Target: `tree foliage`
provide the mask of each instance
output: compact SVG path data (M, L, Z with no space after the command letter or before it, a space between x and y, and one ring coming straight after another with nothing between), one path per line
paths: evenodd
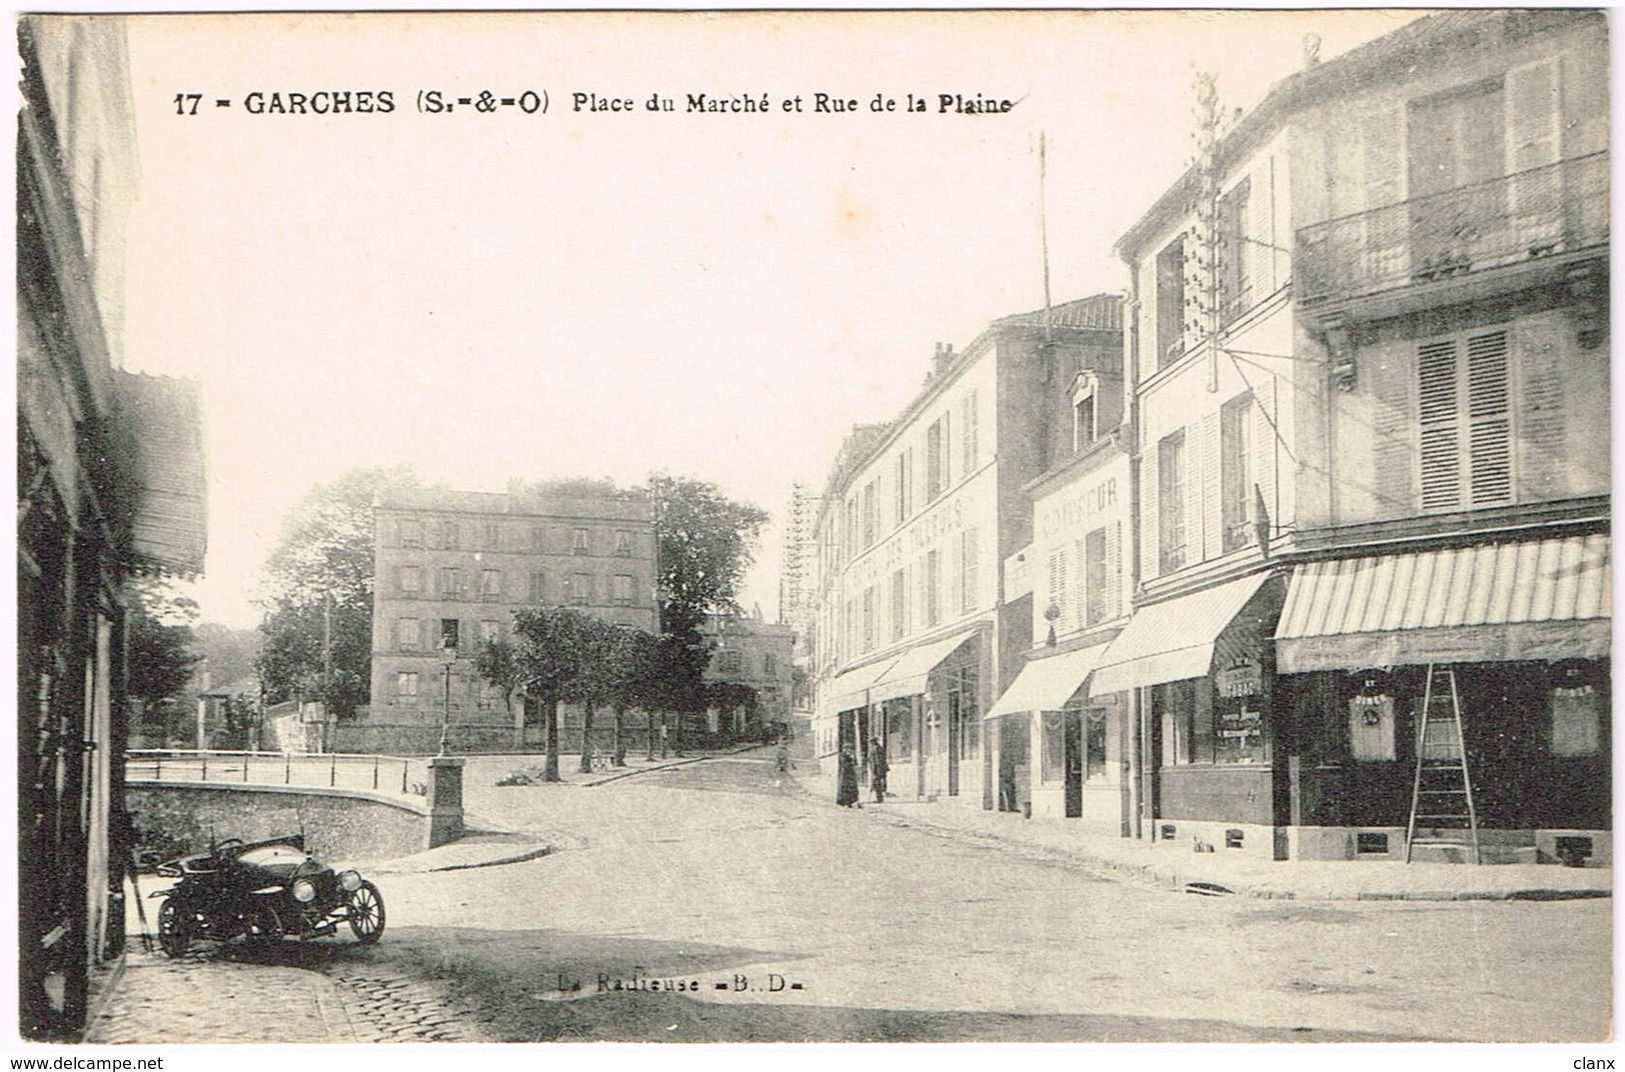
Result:
M739 589L754 558L757 541L770 516L760 508L728 499L715 484L690 477L655 474L649 479L649 490L655 505L662 601L662 631L673 634L696 633L708 613L735 610Z
M373 504L379 493L421 485L409 467L356 469L330 483L313 487L286 516L278 543L265 564L260 602L266 613L260 627L266 639L256 665L271 703L293 699L322 701L340 717L346 717L369 699L372 607L375 572Z
M130 581L127 587L128 663L127 694L150 708L175 699L186 691L196 665L201 657L196 650L192 624L197 615L197 603L189 597L177 593L164 581L144 578Z

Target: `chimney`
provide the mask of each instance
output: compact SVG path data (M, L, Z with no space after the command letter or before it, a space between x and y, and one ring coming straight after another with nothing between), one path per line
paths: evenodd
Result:
M933 377L941 375L952 362L954 355L953 343L936 343L931 372Z

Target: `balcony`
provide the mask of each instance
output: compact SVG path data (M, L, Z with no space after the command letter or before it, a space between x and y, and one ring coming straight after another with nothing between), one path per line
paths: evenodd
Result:
M1299 304L1328 306L1411 289L1455 289L1451 281L1506 279L1507 287L1467 288L1489 294L1516 286L1538 285L1569 263L1605 248L1609 240L1609 158L1605 151L1302 228L1298 232L1295 272ZM1408 311L1396 305L1389 313Z

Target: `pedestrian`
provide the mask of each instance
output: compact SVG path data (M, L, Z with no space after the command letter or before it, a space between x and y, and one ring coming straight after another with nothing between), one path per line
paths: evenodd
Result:
M887 776L889 769L884 741L878 734L872 739L869 760L871 783L876 803L883 803L887 792Z
M857 803L859 795L858 786L858 771L853 745L845 742L842 746L838 763L838 788L836 800L837 804L844 807L852 807Z

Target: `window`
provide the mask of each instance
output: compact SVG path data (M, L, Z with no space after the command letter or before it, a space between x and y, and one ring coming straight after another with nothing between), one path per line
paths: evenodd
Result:
M1160 572L1167 573L1181 568L1186 563L1186 535L1184 489L1185 473L1185 432L1180 430L1160 440L1158 445L1159 543Z
M776 656L771 651L763 654L763 675L770 678L776 676Z
M1551 755L1562 757L1589 756L1600 754L1601 746L1601 697L1593 685L1586 684L1573 687L1557 687L1552 692L1552 720Z
M890 606L891 640L899 640L908 634L908 590L906 572L900 569L891 574Z
M578 572L568 575L567 581L568 585L566 594L569 601L574 604L586 604L592 601L593 589L593 575L585 572Z
M502 596L502 578L500 570L486 569L481 572L481 600L491 601L500 600Z
M947 459L947 419L945 415L927 428L926 443L926 502L932 501L942 494L948 484Z
M912 513L912 448L899 452L896 461L896 511L895 524L902 525Z
M424 535L422 521L413 519L408 519L400 522L401 542L402 547L414 547L421 548L424 544Z
M872 650L876 643L875 616L876 588L871 586L864 590L862 597L862 647L864 651Z
M616 530L614 555L625 557L632 555L632 533L628 530Z
M873 545L877 537L878 518L876 498L876 481L870 481L863 490L862 501L863 548L867 548Z
M539 605L545 603L545 573L541 571L532 571L529 575L529 598L531 603Z
M1073 446L1075 452L1082 450L1095 442L1098 434L1097 403L1098 379L1091 371L1079 375L1074 382L1072 393L1073 427Z
M499 620L481 620L480 625L480 638L482 642L492 642L500 639L501 628Z
M483 524L483 546L489 550L500 550L501 544L499 526L495 523L488 523Z
M925 607L926 627L936 626L940 620L940 605L939 601L940 583L940 558L938 550L931 550L926 555L924 576L925 580Z
M1116 616L1112 587L1109 582L1107 552L1107 531L1104 527L1088 533L1082 543L1082 553L1084 574L1085 626L1092 626Z
M439 533L438 538L439 546L445 549L456 549L459 544L459 524L453 521L443 521L438 524Z
M441 648L457 648L460 643L460 622L456 619L440 619Z
M530 541L532 553L545 553L547 549L546 528L539 526L535 526L530 529Z
M1225 553L1255 543L1255 462L1252 449L1255 417L1253 397L1249 391L1227 403L1221 408L1220 423L1221 508L1223 531L1222 545Z
M414 701L418 695L419 673L410 671L399 671L396 677L396 697L405 700Z
M630 575L618 574L613 577L613 601L615 605L624 606L630 606L633 602L634 578Z
M963 399L961 419L962 465L962 473L968 475L976 466L978 450L978 398L976 389L972 389Z
M978 531L974 527L963 530L961 534L960 560L961 568L961 613L968 613L976 609L980 597L979 586L979 560Z
M440 587L441 598L456 599L464 598L465 593L464 583L461 569L454 567L444 567L439 571Z
M1061 782L1064 772L1065 738L1065 723L1066 715L1058 711L1044 711L1041 717L1040 764L1042 782Z
M1091 780L1104 777L1107 763L1107 729L1105 711L1091 710L1084 719L1085 741L1085 778Z
M1218 280L1221 323L1227 324L1248 310L1252 304L1249 268L1250 245L1248 240L1250 187L1250 179L1244 179L1219 201L1217 208L1218 248Z
M397 633L398 647L403 650L418 650L421 645L421 632L419 619L413 618L400 618L397 623Z
M404 565L399 568L398 580L399 594L408 597L418 597L422 591L422 568L415 565Z
M572 545L572 553L576 555L589 555L589 533L587 528L573 528Z
M1152 686L1153 714L1161 734L1161 758L1164 765L1186 765L1194 763L1211 763L1213 759L1213 720L1211 688L1203 679L1188 679Z
M1178 360L1184 354L1184 240L1182 236L1177 238L1159 253L1156 260L1156 315L1157 367L1161 369Z
M717 661L719 673L736 674L742 672L743 662L743 655L739 650L727 649L718 652Z
M1429 340L1418 347L1421 490L1423 510L1452 510L1511 502L1511 435L1507 331Z
M1412 247L1412 274L1421 280L1451 275L1469 268L1489 252L1484 245L1496 239L1507 214L1505 186L1491 181L1506 173L1505 135L1508 127L1500 78L1412 102L1409 109L1408 168L1408 207Z

